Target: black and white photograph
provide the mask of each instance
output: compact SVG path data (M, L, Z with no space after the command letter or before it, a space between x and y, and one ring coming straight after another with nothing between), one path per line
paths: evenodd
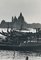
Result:
M0 0L0 60L41 60L41 0Z

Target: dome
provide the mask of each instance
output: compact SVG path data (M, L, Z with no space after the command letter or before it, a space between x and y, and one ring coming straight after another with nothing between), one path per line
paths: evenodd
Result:
M22 13L20 13L20 17L19 15L18 20L23 20L24 22L24 16L23 18Z
M17 20L16 15L13 20L13 22L16 22Z

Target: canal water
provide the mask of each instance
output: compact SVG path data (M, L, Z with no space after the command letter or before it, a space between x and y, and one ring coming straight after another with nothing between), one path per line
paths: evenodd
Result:
M18 51L14 51L4 50L0 50L0 60L26 60L27 55L28 56L28 60L41 60L41 53L39 52L35 53L37 52L28 52ZM2 32L2 30L5 31L8 29L0 29L0 32ZM0 35L1 38L5 38L5 36L3 36L0 34Z
M39 52L35 53L37 52L29 52L17 51L12 51L4 50L0 50L0 60L26 60L27 55L28 56L28 60L41 60L41 53Z

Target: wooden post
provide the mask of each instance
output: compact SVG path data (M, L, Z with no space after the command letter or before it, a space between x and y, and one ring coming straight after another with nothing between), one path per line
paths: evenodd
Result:
M26 60L28 60L28 56L27 55Z
M14 55L13 60L15 57L15 49L14 52L14 54L13 57Z

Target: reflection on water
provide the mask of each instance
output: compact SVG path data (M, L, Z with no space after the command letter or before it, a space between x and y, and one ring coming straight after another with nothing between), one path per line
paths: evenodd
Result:
M15 54L14 51L2 50L0 50L0 60L26 60L27 55L29 57L28 60L41 60L41 53L29 52L23 52L15 51Z

